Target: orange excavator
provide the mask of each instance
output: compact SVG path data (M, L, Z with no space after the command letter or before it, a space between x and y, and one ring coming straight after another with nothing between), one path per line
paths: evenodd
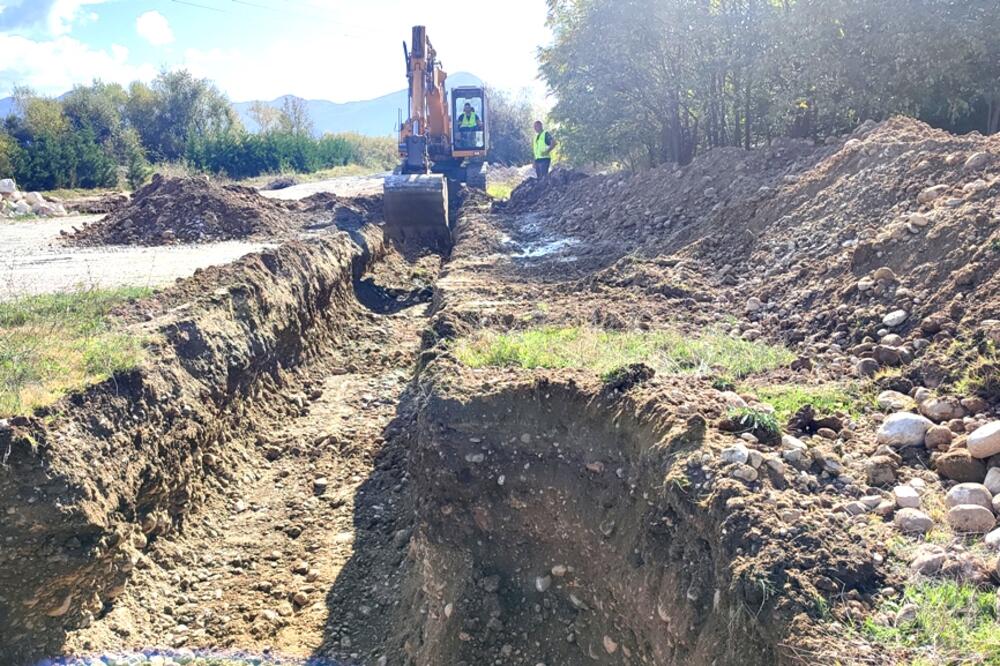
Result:
M399 151L401 160L393 175L387 177L384 186L385 232L401 248L425 250L440 254L448 253L453 243L449 218L449 194L462 182L473 188L486 189L485 160L489 147L489 112L485 90L480 87L457 87L448 91L447 76L423 25L413 27L411 48L403 45L409 83L409 116L399 124Z

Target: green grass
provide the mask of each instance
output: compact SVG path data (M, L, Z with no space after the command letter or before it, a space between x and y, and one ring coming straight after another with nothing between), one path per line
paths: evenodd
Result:
M977 351L971 361L966 362L964 372L956 383L956 390L963 394L972 395L977 395L991 401L1000 399L1000 354L992 342L984 344L982 351Z
M776 414L763 410L747 407L743 408L735 408L729 411L728 416L733 422L739 424L746 432L759 433L771 438L781 437L781 427Z
M495 199L505 201L510 199L513 191L519 183L515 181L504 181L502 182L492 182L487 184L486 192L491 197Z
M151 290L144 288L124 287L106 290L94 289L25 297L0 304L0 416L22 413L50 404L66 393L100 381L137 366L143 355L142 340L114 329L107 316L114 307L128 300L147 296Z
M748 341L719 332L707 331L697 337L673 331L641 331L629 332L607 331L582 327L557 328L542 327L505 334L487 332L459 340L455 345L456 356L462 363L473 368L494 367L511 367L556 369L561 368L589 369L604 377L618 368L637 363L644 363L661 372L705 375L724 375L740 378L782 366L794 360L794 355L783 347Z
M874 641L909 654L913 663L941 664L958 663L1000 665L1000 625L997 621L996 591L982 591L972 586L949 581L933 581L907 586L901 599L886 602L879 610L894 615L903 605L914 604L918 607L916 619L898 626L882 626L869 619L861 627L862 633Z
M831 384L812 386L788 384L779 384L770 386L749 388L763 401L773 406L779 420L786 421L806 405L812 405L818 414L830 414L841 412L855 416L859 415L864 401L860 388L853 384L845 385Z

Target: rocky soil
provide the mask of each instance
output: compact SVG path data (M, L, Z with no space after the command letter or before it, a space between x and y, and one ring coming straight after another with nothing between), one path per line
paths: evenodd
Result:
M235 185L218 185L206 177L163 177L157 173L149 184L137 190L127 205L114 208L106 218L67 235L67 243L84 246L107 245L162 245L229 240L263 236L271 237L285 235L301 226L301 221L296 220L287 206L262 197L254 189Z
M687 167L589 177L557 170L547 182L525 181L503 205L469 194L461 208L450 258L409 264L386 248L367 220L378 215L378 201L324 197L294 206L329 234L198 276L121 315L156 338L156 364L141 374L72 398L51 413L6 422L0 440L11 451L0 473L0 493L12 508L0 520L5 545L0 604L8 662L53 655L120 655L98 663L134 662L145 648L186 664L202 651L245 651L272 663L287 658L342 664L703 664L984 663L995 655L880 640L877 631L909 627L921 609L902 602L911 585L948 581L994 595L1000 582L1000 383L997 379L1000 146L995 138L955 137L897 118L824 145L782 140L758 151L714 150ZM665 370L638 363L603 376L582 368L467 367L459 360L458 345L475 337L569 327L626 333L712 334L788 348L788 362L734 379L717 367ZM791 409L776 391L792 388L800 395ZM843 398L833 407L820 398L825 390Z

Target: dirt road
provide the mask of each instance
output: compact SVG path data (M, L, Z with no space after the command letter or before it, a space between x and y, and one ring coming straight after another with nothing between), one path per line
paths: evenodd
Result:
M224 264L268 246L264 243L231 242L151 248L130 247L71 248L60 244L60 232L96 220L100 216L81 216L59 219L0 223L0 301L22 295L68 290L82 287L107 287L127 285L160 286L210 265Z
M7 300L20 295L84 288L131 285L157 287L190 275L199 268L229 263L245 255L275 245L267 242L232 241L192 245L187 244L157 247L121 246L108 246L89 248L71 247L61 242L61 234L99 220L102 216L90 215L53 219L0 223L0 300ZM267 197L285 200L298 200L317 193L327 192L350 197L381 193L382 176L352 176L298 185L284 190L262 193Z

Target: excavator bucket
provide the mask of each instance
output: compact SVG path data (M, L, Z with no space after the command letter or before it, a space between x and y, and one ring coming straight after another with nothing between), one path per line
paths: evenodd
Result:
M446 179L443 175L432 174L428 175L394 175L386 177L384 184L384 201L385 235L405 254L428 252L447 255L452 246L452 237L448 214L448 189Z

